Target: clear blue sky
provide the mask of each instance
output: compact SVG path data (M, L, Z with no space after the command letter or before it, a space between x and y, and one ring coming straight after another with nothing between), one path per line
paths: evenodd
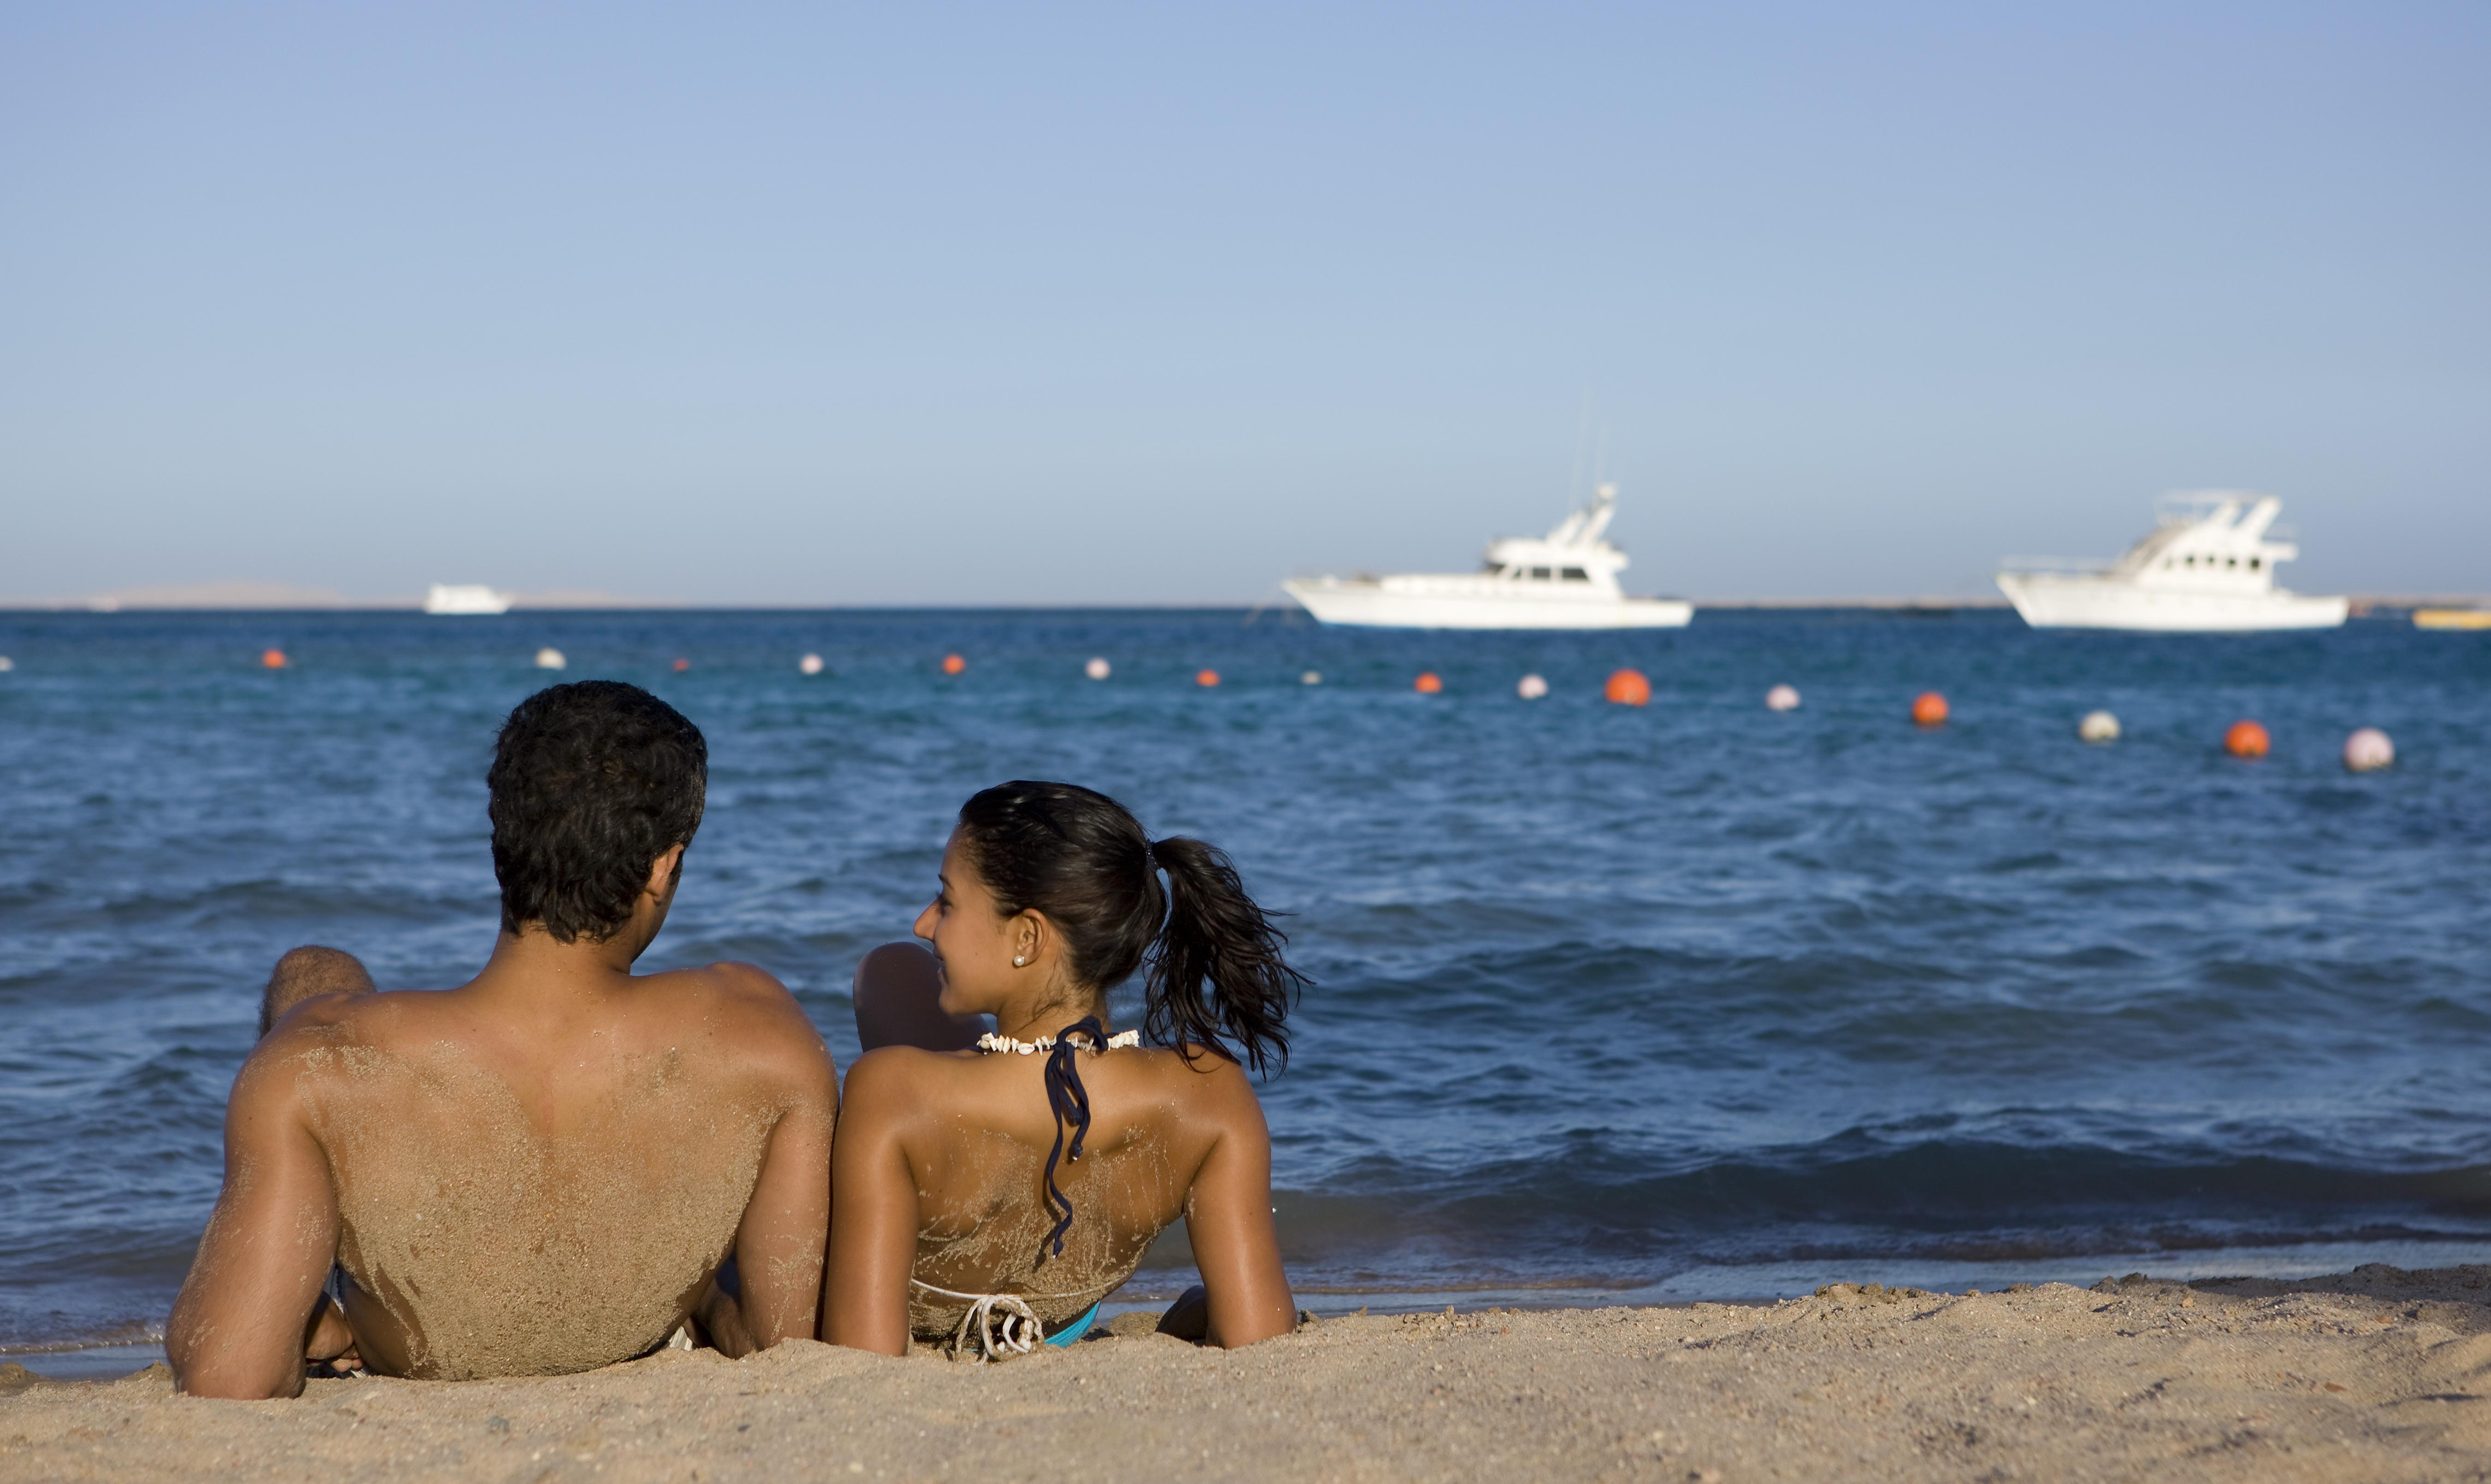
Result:
M708 602L1252 602L1296 568L1470 566L1483 540L1559 517L1587 402L1622 484L1630 589L1712 596L1969 592L2005 554L2111 554L2147 527L2159 490L2231 484L2279 493L2309 555L2285 579L2304 591L2491 589L2491 5L1110 8L14 5L0 12L0 600L237 578L405 597L439 579Z

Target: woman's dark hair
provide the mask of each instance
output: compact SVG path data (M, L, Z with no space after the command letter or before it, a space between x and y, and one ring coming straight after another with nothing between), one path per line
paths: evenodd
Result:
M1147 963L1144 1025L1153 1041L1186 1050L1204 1046L1234 1062L1242 1057L1261 1073L1270 1060L1285 1066L1289 1043L1283 1023L1293 995L1308 980L1282 960L1285 938L1246 893L1227 855L1203 841L1175 837L1151 843L1133 815L1114 800L1073 784L1017 780L981 791L960 809L959 826L968 854L1005 917L1036 909L1063 933L1072 975L1084 985L1109 990Z
M604 941L627 922L656 858L674 845L689 843L703 816L707 744L697 728L670 706L635 686L608 680L549 686L519 704L502 727L488 779L494 869L502 889L502 928L513 933L535 921L558 942Z

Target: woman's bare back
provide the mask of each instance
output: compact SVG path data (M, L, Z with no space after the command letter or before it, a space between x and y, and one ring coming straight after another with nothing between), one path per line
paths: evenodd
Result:
M953 1295L1008 1294L1022 1296L1050 1330L1077 1317L1128 1279L1157 1237L1183 1215L1196 1176L1216 1144L1237 1128L1237 1096L1252 1097L1239 1069L1216 1056L1202 1053L1191 1067L1174 1051L1127 1047L1078 1055L1079 1075L1090 1101L1091 1120L1080 1160L1059 1159L1055 1182L1073 1209L1059 1256L1047 1238L1057 1219L1046 1199L1045 1164L1058 1133L1044 1085L1044 1056L940 1052L890 1047L867 1055L851 1074L849 1116L866 1113L878 1088L898 1093L921 1109L898 1135L916 1191L918 1221L908 1318L910 1331L920 1339L951 1338L969 1303Z
M1287 1333L1297 1319L1272 1221L1270 1132L1238 1057L1261 1069L1286 1061L1286 1006L1304 979L1281 959L1281 937L1217 849L1183 836L1154 842L1113 799L1074 785L1015 779L972 797L945 847L935 896L912 926L923 946L884 945L859 962L854 998L865 1053L852 1069L833 1157L831 1237L821 1333L830 1342L895 1355L916 1337L979 1334L982 1352L1019 1353L1032 1339L1020 1311L1056 1325L1077 1316L1130 1276L1157 1236L1182 1215L1202 1278L1205 1337L1226 1347ZM1180 1050L1146 1050L1107 1029L1109 992L1145 968L1142 1023ZM982 1038L970 1027L990 1015L995 1032Z

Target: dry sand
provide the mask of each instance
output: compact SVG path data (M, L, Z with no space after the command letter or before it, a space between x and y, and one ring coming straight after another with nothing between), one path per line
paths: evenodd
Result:
M1145 1333L1147 1316L1126 1316L1117 1334L987 1369L921 1354L895 1360L799 1342L741 1362L683 1352L569 1378L466 1382L319 1381L298 1402L240 1403L177 1399L161 1367L111 1383L1 1382L0 1479L62 1479L884 1480L1451 1479L1852 1480L2048 1479L2429 1480L2491 1478L2491 1266L2411 1273L2372 1266L2331 1280L2127 1284L1960 1295L1836 1288L1779 1305L1349 1317L1232 1354Z

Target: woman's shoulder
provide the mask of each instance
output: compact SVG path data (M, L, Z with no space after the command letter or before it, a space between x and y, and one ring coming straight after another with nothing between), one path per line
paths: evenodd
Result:
M1215 1118L1252 1110L1259 1122L1260 1114L1251 1080L1238 1062L1216 1047L1188 1042L1181 1047L1139 1047L1130 1052L1146 1069L1146 1073L1188 1117Z
M913 1081L943 1074L963 1064L966 1060L956 1053L932 1051L909 1045L893 1044L862 1052L850 1064L849 1080L878 1084L899 1081Z
M894 1044L864 1052L850 1064L842 1092L842 1117L924 1107L927 1094L956 1077L964 1062L958 1055Z

